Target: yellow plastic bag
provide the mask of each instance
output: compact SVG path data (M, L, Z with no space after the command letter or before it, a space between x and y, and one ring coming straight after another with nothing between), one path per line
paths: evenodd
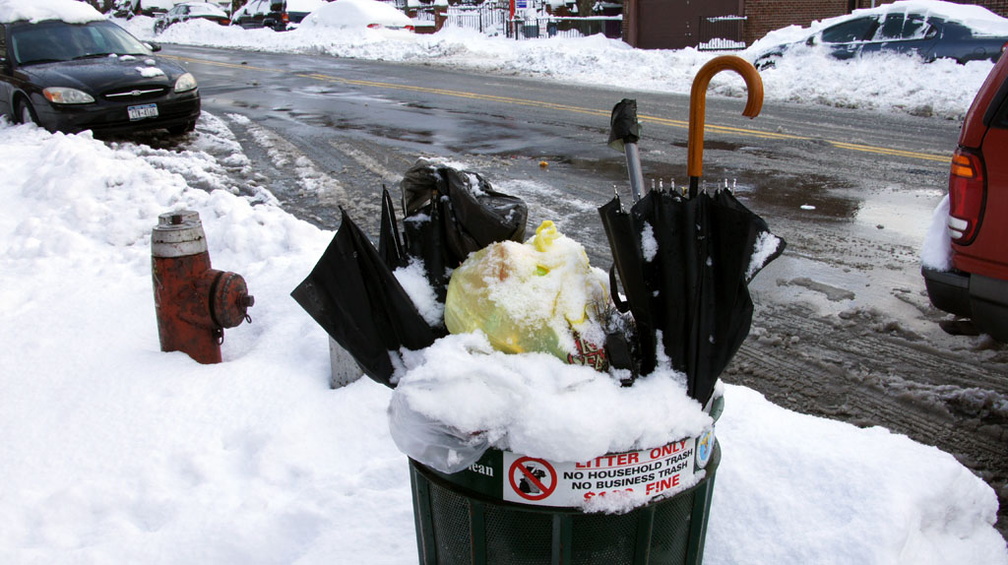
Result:
M604 272L590 266L583 246L560 233L551 221L545 221L536 231L536 235L524 243L506 241L492 244L472 254L452 274L448 288L445 309L445 325L452 334L482 330L496 349L507 353L548 352L568 362L589 365L599 370L608 369L604 353L605 333L599 320L609 303L608 278Z

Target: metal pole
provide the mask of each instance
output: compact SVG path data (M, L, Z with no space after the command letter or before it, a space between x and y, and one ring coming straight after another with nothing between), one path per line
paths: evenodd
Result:
M639 201L642 196L644 185L642 170L638 148L636 143L630 143L626 142L624 146L628 171L628 175L634 202Z

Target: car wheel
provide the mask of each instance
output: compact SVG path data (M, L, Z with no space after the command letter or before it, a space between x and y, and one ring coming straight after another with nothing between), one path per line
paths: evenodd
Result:
M19 99L16 106L16 114L19 123L24 124L30 123L40 125L36 113L28 100Z
M181 135L189 133L195 130L195 122L193 121L180 125L167 128L168 133L171 135Z

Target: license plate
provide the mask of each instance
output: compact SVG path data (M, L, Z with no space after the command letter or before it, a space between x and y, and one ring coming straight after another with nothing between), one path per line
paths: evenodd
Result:
M130 121L135 121L150 118L155 118L159 116L157 106L154 102L150 104L131 106L127 107L128 114Z

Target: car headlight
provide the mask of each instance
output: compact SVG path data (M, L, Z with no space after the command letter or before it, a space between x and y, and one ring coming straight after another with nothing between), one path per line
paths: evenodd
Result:
M43 94L47 100L53 103L62 104L86 104L95 102L95 99L87 93L77 89L66 87L49 87L42 90Z
M191 91L197 88L197 80L189 73L185 73L178 78L175 83L174 89L176 93Z

